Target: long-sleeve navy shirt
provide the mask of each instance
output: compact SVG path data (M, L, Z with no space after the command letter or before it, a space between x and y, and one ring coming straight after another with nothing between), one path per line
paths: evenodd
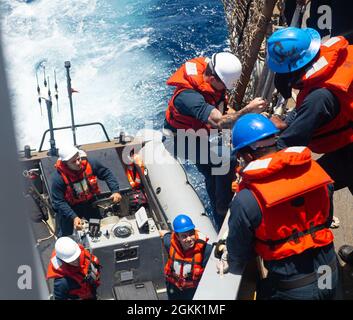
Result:
M286 123L290 126L281 133L277 142L279 149L284 149L293 146L308 146L315 131L316 130L333 120L338 114L340 110L340 105L338 100L331 91L325 88L320 88L313 91L307 95L299 109L296 109L287 115Z
M69 294L69 291L76 289L80 287L78 283L74 280L72 278L66 277L61 277L63 278L58 278L54 279L54 290L53 294L55 300L74 300L78 299L78 296Z
M73 219L77 216L74 210L67 202L64 197L66 189L66 185L58 171L53 174L53 182L51 187L53 207L57 214L61 215L65 217ZM112 193L119 192L119 184L117 180L114 176L110 169L102 165L98 160L92 159L88 159L89 163L91 166L93 174L97 176L97 178L106 182L109 188Z
M208 123L208 119L211 112L215 107L207 103L202 95L198 92L194 90L190 89L191 90L185 90L178 94L174 100L174 105L181 114L195 118L206 124ZM177 130L168 124L168 123L165 119L164 127L173 131L173 132Z

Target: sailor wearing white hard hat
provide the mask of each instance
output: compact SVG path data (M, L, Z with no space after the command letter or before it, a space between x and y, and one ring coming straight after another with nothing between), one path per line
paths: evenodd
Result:
M228 208L229 203L232 197L231 184L234 174L235 160L229 156L229 146L224 150L223 146L210 142L211 131L213 127L219 136L217 129L230 128L240 115L247 112L262 112L266 106L266 102L262 98L257 98L249 103L245 108L238 112L228 105L227 90L233 89L242 74L242 67L238 58L230 52L220 52L212 55L211 59L203 57L197 57L186 62L167 80L167 84L176 88L168 104L164 127L164 145L173 156L184 160L191 159L196 165L198 169L205 177L207 192L211 201L211 206L216 210L216 222L220 227ZM183 131L192 134L193 129L197 138L196 143L190 143L188 138L182 136ZM213 159L220 159L222 155L222 167L216 174L212 169L220 166L220 162ZM204 150L206 145L208 149Z
M57 232L58 236L72 235L73 229L81 230L82 226L82 217L87 219L92 218L100 219L102 218L97 208L93 208L91 205L97 198L100 193L98 179L105 181L112 193L111 197L113 202L118 202L122 199L119 190L119 184L116 178L110 170L95 159L92 158L88 159L86 153L74 146L67 145L59 148L59 157L55 165L56 171L52 177L52 193L53 207L56 212Z
M54 250L48 267L47 276L48 279L54 279L54 298L62 300L73 299L96 299L96 290L99 285L100 271L100 265L98 259L82 246L78 244L69 237L61 237L56 241Z

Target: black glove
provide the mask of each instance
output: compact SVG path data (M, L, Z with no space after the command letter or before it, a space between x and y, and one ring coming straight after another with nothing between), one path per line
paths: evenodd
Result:
M220 259L221 259L222 255L226 248L226 241L225 239L221 239L217 242L213 244L216 246L215 249L214 254L215 258Z

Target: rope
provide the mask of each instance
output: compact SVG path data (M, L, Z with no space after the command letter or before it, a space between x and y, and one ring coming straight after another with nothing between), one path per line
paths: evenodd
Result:
M38 239L37 238L36 243L38 246L41 242L51 239L53 236L56 241L57 238L54 232L50 226L45 220L41 219L41 220L46 226L49 232L50 236L43 238Z

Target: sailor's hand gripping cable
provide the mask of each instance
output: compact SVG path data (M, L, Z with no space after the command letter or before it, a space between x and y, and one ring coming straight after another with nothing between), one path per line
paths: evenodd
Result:
M217 269L217 273L219 273L221 277L226 273L229 271L228 256L228 254L226 244L226 239L228 235L228 232L225 232L215 245L214 255L218 260L216 265Z

